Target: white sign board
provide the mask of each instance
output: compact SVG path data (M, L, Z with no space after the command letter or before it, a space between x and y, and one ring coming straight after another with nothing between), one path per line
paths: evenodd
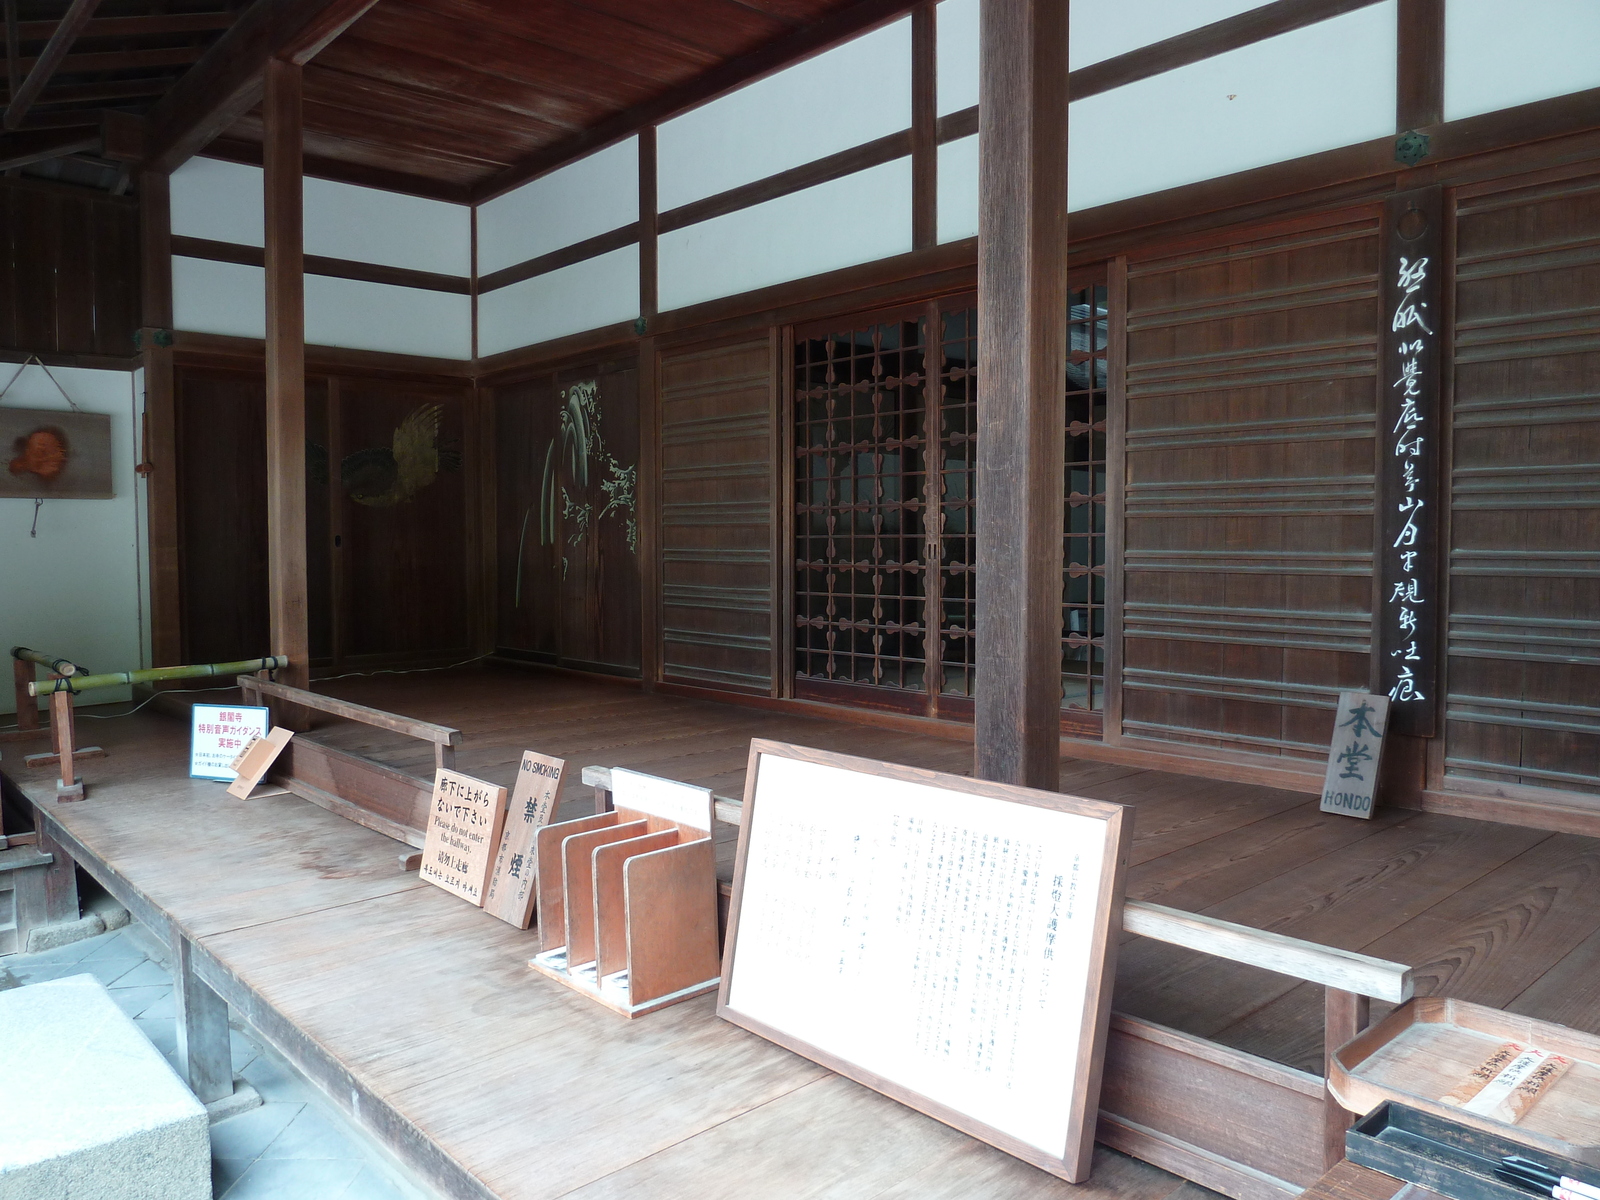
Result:
M757 741L747 785L719 1007L720 1015L1065 1178L1081 1181L1089 1170L1120 899L1124 808L1114 805Z
M238 775L231 765L252 739L265 737L269 724L269 711L266 707L194 704L192 711L191 777L233 782Z
M614 767L611 772L612 803L615 808L632 810L709 832L712 827L713 797L710 789Z
M1390 702L1387 696L1356 692L1342 692L1339 697L1328 764L1320 805L1321 811L1370 819L1373 812L1375 790Z

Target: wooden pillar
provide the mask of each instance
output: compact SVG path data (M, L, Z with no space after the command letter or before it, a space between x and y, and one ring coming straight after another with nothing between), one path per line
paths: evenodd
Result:
M1328 986L1325 990L1325 1077L1331 1074L1332 1057L1337 1050L1360 1034L1370 1022L1370 998ZM1345 1157L1345 1132L1354 1122L1357 1115L1345 1111L1329 1091L1324 1094L1324 1168L1329 1169Z
M979 777L1054 790L1058 788L1063 524L1064 397L1067 344L1067 5L1059 0L982 0L980 32L980 151L978 297L977 571L976 770Z
M176 474L176 407L171 328L173 321L170 213L170 177L163 172L143 171L138 178L141 228L141 326L139 340L144 376L144 395L141 458L147 486L152 666L180 665L184 661L181 622L178 492Z
M170 929L169 945L171 949L175 1007L177 1011L177 1053L179 1066L190 1088L203 1105L233 1096L233 1080L227 1003L194 974L192 942L174 924Z
M271 647L266 652L289 656L290 666L279 672L279 680L302 689L309 684L309 643L307 599L303 246L303 195L301 66L279 58L267 62L264 103L264 195L266 294L266 405L269 602Z

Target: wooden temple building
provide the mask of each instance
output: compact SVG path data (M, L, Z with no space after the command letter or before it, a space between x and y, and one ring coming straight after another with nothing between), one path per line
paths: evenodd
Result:
M593 803L577 769L627 767L714 788L727 871L751 737L766 737L1133 805L1135 827L1092 1179L1078 1187L1136 1200L1218 1191L1241 1200L1293 1197L1338 1164L1349 1117L1324 1089L1325 1054L1408 994L1457 997L1600 1034L1600 8L1587 0L78 0L4 0L7 95L0 133L0 405L109 414L111 496L33 501L0 488L0 637L106 671L286 654L277 682L325 697L293 744L290 794L243 804L188 773L185 703L229 692L98 692L78 696L86 801L61 804L22 740L0 742L7 819L46 905L0 879L0 953L21 948L28 925L77 917L76 869L164 939L184 982L195 1078L224 1000L442 1195L487 1198L1068 1196L1070 1185L716 1018L710 996L627 1023L528 970L529 937L402 871L412 797L440 762L506 784L527 747L568 760L567 812ZM1392 721L1370 822L1318 811L1337 694L1388 694ZM1233 934L1198 949L1152 902ZM1400 973L1340 976L1358 958Z

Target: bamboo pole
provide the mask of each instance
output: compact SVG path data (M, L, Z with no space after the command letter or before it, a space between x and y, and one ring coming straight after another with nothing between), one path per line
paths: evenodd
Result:
M14 646L11 650L11 655L15 660L42 665L58 675L71 678L86 669L63 658L56 658L44 653L20 646Z
M97 688L212 676L230 676L262 670L282 669L290 662L287 656L279 655L227 663L167 667L53 679L29 684L29 694L35 697L60 692L78 692Z

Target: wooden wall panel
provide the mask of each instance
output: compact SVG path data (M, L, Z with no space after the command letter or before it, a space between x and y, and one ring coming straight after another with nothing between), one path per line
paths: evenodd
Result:
M770 344L766 336L736 344L663 353L660 374L660 562L664 680L768 692L772 681L773 565L771 559L773 484Z
M48 355L75 354L132 357L140 292L139 213L136 202L90 191L0 178L0 349Z
M1378 213L1364 212L1130 265L1128 275L1121 705L1120 740L1172 742L1310 759L1325 755L1337 691L1368 686L1371 628L1378 242Z
M470 655L472 642L469 604L474 591L467 549L468 496L467 473L461 459L465 438L465 390L408 383L340 379L340 463L329 465L344 480L342 504L341 595L350 615L342 649L346 658ZM437 405L441 409L437 442L441 466L431 481L412 492L400 484L396 492L384 487L390 473L382 455L395 453L397 433L421 410ZM358 464L370 457L376 472L355 485ZM360 503L355 494L381 499L400 497L390 503Z
M1468 781L1600 793L1600 390L1600 175L1461 200L1458 206L1445 781L1452 788Z
M497 647L511 655L586 670L635 676L640 668L641 612L637 494L639 451L638 370L635 358L575 368L497 389L495 402L497 519Z
M260 375L181 368L176 372L177 456L180 533L180 584L182 661L189 663L231 661L270 653L267 607L265 409L264 380Z

